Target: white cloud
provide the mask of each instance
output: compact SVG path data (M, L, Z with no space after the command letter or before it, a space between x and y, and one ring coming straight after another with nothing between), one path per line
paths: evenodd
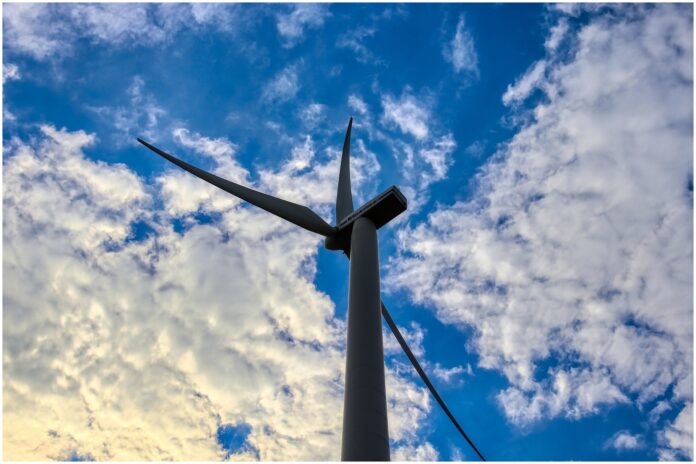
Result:
M314 102L306 106L306 107L299 111L299 117L301 120L302 124L309 128L313 128L317 126L325 119L326 109L326 105Z
M363 63L373 62L380 64L381 60L377 59L368 46L364 44L365 39L373 36L377 31L376 27L371 27L359 26L348 30L337 39L336 46L339 48L346 48L354 52L357 61Z
M278 14L276 23L277 29L283 40L284 47L292 47L304 39L305 30L315 28L322 26L326 18L330 15L327 5L307 3L303 3L290 6L291 10L288 14Z
M659 450L659 456L661 460L676 460L685 457L688 459L693 459L693 402L689 402L682 410L674 421L661 433L661 437L665 446Z
M52 31L51 28L40 27L40 25L49 23L50 14L49 5L40 5L25 3L6 4L3 9L4 31L4 39L6 46L12 50L30 55L38 59L42 59L60 52L62 47L58 37L58 31Z
M332 208L334 207L341 152L332 148L327 149L328 159L322 160L317 158L313 142L310 136L306 136L302 144L294 147L289 158L281 166L278 170L261 170L259 174L260 182L264 190L290 201L309 206L328 221L333 222ZM354 200L360 202L372 197L374 186L371 182L381 169L375 154L366 149L360 139L354 141L351 152L351 180Z
M395 220L404 221L412 214L416 213L429 199L428 187L433 183L445 179L450 166L454 163L453 154L457 146L451 132L436 138L431 137L415 144L410 144L397 140L392 142L394 155L398 159L404 183L399 187L407 198L409 206L408 211Z
M546 94L546 101L533 108L533 117L481 172L473 200L437 208L423 224L404 230L399 236L401 256L393 262L386 285L407 290L415 302L432 306L443 322L474 327L481 367L500 370L511 385L497 396L509 420L522 424L557 416L576 418L595 413L612 404L635 400L639 407L666 393L671 404L691 403L693 353L692 298L693 293L692 192L687 186L693 174L692 33L690 10L675 5L631 6L631 15L599 15L575 33L571 60L550 53L547 72L539 86ZM691 433L691 412L688 408L684 425L685 433ZM554 360L552 368L538 369L543 360ZM671 448L680 449L681 431L672 442Z
M209 138L188 130L182 127L178 127L172 130L173 139L182 146L193 150L198 153L211 158L217 165L215 171L217 174L237 183L247 183L248 171L239 165L235 158L237 150L237 146L224 138Z
M364 116L368 115L368 108L366 103L360 96L354 95L350 95L348 98L348 103L349 107L355 110L359 115Z
M558 23L551 28L550 33L544 44L546 49L551 52L556 51L562 41L565 37L569 30L569 25L567 19L561 18Z
M313 286L319 238L241 203L218 205L211 199L186 209L170 209L161 189L175 173L163 173L151 188L125 166L92 161L82 151L96 140L94 135L45 127L28 143L15 138L8 142L4 170L4 332L3 337L4 457L14 460L45 460L80 456L103 460L219 460L225 457L214 436L219 425L246 423L252 428L247 442L259 451L259 460L338 459L341 419L345 327L334 316L333 303ZM430 408L428 392L389 370L387 379L391 437L399 443L394 452L433 448L420 439L418 430ZM179 143L213 159L219 169L235 154L232 143L179 129L175 136ZM322 180L323 165L300 169L296 161L309 155L295 152L282 169L312 192ZM210 223L189 222L185 229L176 233L170 222L200 208L216 215ZM149 237L133 237L132 227L143 220L153 229Z
M605 443L605 447L611 447L620 452L623 451L627 451L636 450L644 447L641 435L634 435L625 429L616 433Z
M127 47L148 46L172 42L176 34L182 30L211 26L221 31L233 33L245 25L237 18L238 10L235 5L201 4L161 4L42 4L12 3L4 7L4 42L9 51L28 55L39 60L58 59L71 54L78 39L87 39L93 43Z
M17 80L21 78L21 73L20 75L19 69L17 65L12 63L3 64L3 83L7 81L13 80Z
M291 65L282 70L265 85L262 96L265 101L273 103L281 103L289 100L295 97L300 87L298 80L298 75L297 66Z
M406 141L385 136L382 132L374 131L379 138L389 144L400 167L404 182L400 187L409 202L409 210L397 218L397 221L406 221L409 216L417 212L430 199L427 190L432 183L445 179L453 160L452 156L457 146L453 135L439 127L439 123L432 113L430 98L426 95L418 98L411 93L411 88L405 87L399 100L388 94L381 95L383 111L380 122L389 129L397 129L402 133L413 137L413 140Z
M398 328L412 352L419 359L424 357L425 353L423 346L423 341L426 333L424 329L418 324L412 321L410 330L400 326ZM383 328L384 348L385 355L398 355L403 351L396 338L391 331L386 328Z
M418 100L406 90L398 100L390 95L386 95L382 96L382 103L383 109L382 122L385 124L394 124L405 134L409 134L420 140L427 138L429 134L428 121L430 114L429 108Z
M432 371L434 376L446 384L449 384L453 382L459 377L466 373L466 374L471 375L473 374L471 366L468 364L466 368L460 365L449 368L443 367L437 362Z
M453 161L450 156L456 147L456 143L451 133L449 133L434 141L431 146L421 148L419 151L420 157L429 167L429 172L421 172L422 183L428 184L445 178L449 167Z
M475 78L479 78L478 58L474 43L473 38L466 26L464 15L460 15L457 25L454 37L443 48L443 55L446 60L452 64L455 73L465 73L470 75Z
M522 77L518 78L513 85L508 85L507 89L502 98L503 104L508 105L525 100L537 87L543 80L546 69L546 60L539 60L532 65L525 73Z
M97 114L101 119L110 124L117 130L116 140L119 145L132 145L137 144L137 137L153 140L157 140L160 120L167 112L157 104L151 94L145 91L146 82L139 76L135 76L126 92L128 99L128 105L110 106L88 106L87 108Z
M394 451L392 458L393 461L437 461L439 456L438 453L430 443L425 443L427 444L416 446L404 446Z
M464 153L475 158L479 158L484 155L486 147L486 141L477 140L473 142L464 149Z

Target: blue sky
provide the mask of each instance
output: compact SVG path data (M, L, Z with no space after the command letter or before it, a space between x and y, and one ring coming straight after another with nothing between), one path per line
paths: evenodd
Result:
M328 220L332 218L340 150L348 117L354 117L352 159L354 203L360 204L394 183L409 197L409 211L379 232L384 301L453 412L490 460L682 460L692 458L693 386L693 77L692 10L688 5L372 4L5 4L3 12L3 284L4 454L7 459L122 460L207 459L330 460L339 458L348 263L342 255L324 250L320 238L272 218L178 170L134 142L139 136L217 175L310 207ZM467 460L476 458L425 389L389 333L385 333L390 432L395 460Z

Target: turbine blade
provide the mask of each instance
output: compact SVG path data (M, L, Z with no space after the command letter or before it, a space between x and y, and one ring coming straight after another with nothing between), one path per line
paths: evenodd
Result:
M436 400L458 430L482 461L487 461L482 454L464 431L452 414L446 404L430 381L428 377L413 354L390 315L385 305L381 301L381 310L383 316L395 337L421 378L424 382Z
M139 142L162 157L211 184L235 196L305 229L327 237L334 235L336 229L331 226L309 208L256 191L224 179L191 165L177 158L138 138Z
M352 194L351 190L350 171L350 143L352 123L352 116L349 121L348 127L346 132L341 160L337 195L335 224L338 225L340 221L353 211Z

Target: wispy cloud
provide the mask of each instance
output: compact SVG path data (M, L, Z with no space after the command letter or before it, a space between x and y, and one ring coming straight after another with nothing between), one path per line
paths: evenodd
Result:
M445 368L438 363L436 363L432 370L434 376L438 379L445 384L450 384L454 382L459 378L465 374L472 375L473 371L471 365L467 365L466 367L460 365L449 368Z
M381 96L383 111L380 121L387 129L397 129L403 134L410 136L413 140L405 140L387 137L380 133L380 137L391 145L394 156L398 159L405 182L402 190L409 202L409 212L397 220L405 221L410 214L416 213L429 198L427 190L430 185L445 178L449 168L453 162L452 155L457 145L452 133L443 131L438 125L439 121L433 116L431 107L432 103L428 95L417 97L413 94L410 88L406 87L398 99L387 93ZM433 126L438 129L433 131Z
M376 27L359 26L346 32L337 39L336 46L340 48L345 48L354 52L357 61L363 63L369 63L367 62L377 63L381 62L372 52L368 46L364 42L366 38L374 36L377 31Z
M327 108L324 104L313 102L305 107L298 111L298 115L303 125L308 128L314 128L320 124L326 117L326 112Z
M355 110L359 115L364 116L368 115L368 109L367 105L363 99L359 96L355 95L350 95L348 98L348 104L350 108Z
M460 15L457 24L454 35L451 40L444 44L442 52L444 57L452 66L455 73L463 73L475 78L479 78L478 57L473 38L466 26L464 15Z
M401 257L394 262L387 283L410 292L413 301L434 307L441 321L474 326L481 366L502 371L511 385L497 396L508 418L519 425L557 416L579 419L613 404L635 401L641 406L667 393L672 404L687 405L685 416L692 413L692 272L693 260L691 188L693 138L691 18L679 6L635 7L625 19L599 14L571 38L576 47L567 56L547 55L548 72L533 79L547 98L532 109L529 121L480 173L474 199L445 206L430 214L427 222L400 234ZM678 432L671 448L687 457L692 454ZM538 366L548 358L561 361L540 373ZM520 98L530 93L518 86Z
M133 145L137 143L136 138L143 137L153 140L157 140L161 118L166 115L166 111L156 103L154 98L146 89L146 82L139 76L134 76L126 92L129 105L107 106L88 106L86 107L100 117L104 122L113 126L117 132L115 139L119 145Z
M547 64L545 60L539 60L532 65L521 77L516 80L514 84L508 85L507 89L502 98L502 100L505 105L509 105L523 101L530 96L533 91L543 82L544 74L546 70Z
M325 20L330 14L328 6L323 4L302 3L289 6L289 11L286 13L279 13L276 17L276 24L278 32L283 40L284 47L292 47L303 40L306 29L313 29L322 26Z
M296 65L289 65L272 78L265 86L263 91L262 98L266 101L272 103L281 103L289 100L295 97L300 88L298 77L298 73Z

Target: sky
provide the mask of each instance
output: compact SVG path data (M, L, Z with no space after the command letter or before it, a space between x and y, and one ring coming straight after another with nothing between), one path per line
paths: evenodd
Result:
M323 248L323 239L247 204L174 167L136 143L137 136L219 176L311 208L332 224L341 146L348 119L353 117L351 174L356 207L394 184L408 197L408 210L379 231L382 299L453 413L488 460L690 460L693 455L693 18L691 5L409 4L3 4L3 10L3 458L10 460L338 460L340 454L348 274L346 257ZM390 441L393 460L477 460L432 398L387 329L384 336Z

